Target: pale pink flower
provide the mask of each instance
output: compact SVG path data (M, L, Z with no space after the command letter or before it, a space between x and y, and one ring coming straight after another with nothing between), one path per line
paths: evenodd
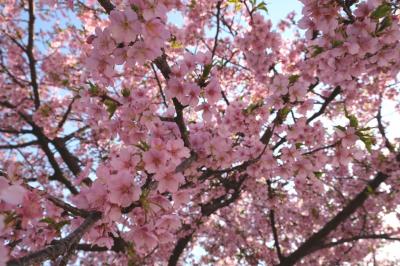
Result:
M161 194L162 193L166 191L172 192L176 192L178 189L180 184L184 182L184 176L180 173L176 173L173 171L168 171L166 170L162 172L155 175L154 178L155 179L159 181L158 186L158 190Z
M111 158L111 165L115 170L120 171L127 171L131 173L135 172L136 165L140 162L140 158L139 156L134 154L133 150L128 148L122 148L119 153L118 155L120 156L116 157Z
M143 35L146 40L147 43L151 42L154 44L153 45L161 47L165 41L169 38L170 34L169 33L166 29L164 23L163 25L159 19L152 19L154 20L147 21L144 25Z
M279 95L285 95L288 91L288 89L289 81L287 77L280 75L277 76L276 75L273 81L273 92Z
M158 212L161 210L170 210L172 207L171 202L165 197L159 194L157 194L148 198L149 204L149 206L153 212L157 213Z
M311 160L305 159L301 160L300 160L294 163L293 167L296 173L296 177L303 179L307 177L308 176L313 176L313 170L314 168L310 161Z
M156 225L159 228L170 230L176 230L181 226L181 222L179 217L177 215L173 215L166 215L162 216L160 220L159 219Z
M184 142L180 139L175 139L177 140L170 140L167 142L166 149L168 152L170 156L170 160L174 162L178 162L179 163L181 158L186 158L190 157L190 150L184 146Z
M145 1L145 5L142 9L143 14L143 18L148 21L154 18L160 18L164 20L166 20L166 15L168 12L168 11L166 7L161 1L155 0L147 0Z
M168 81L168 88L166 93L169 98L177 98L181 103L185 98L186 94L186 90L185 85L183 81L176 78L170 78Z
M109 192L108 198L110 202L119 205L123 207L127 207L133 202L139 200L141 191L140 187L134 184L133 176L127 172L122 172L118 174L110 176L110 177L107 181L107 185Z
M142 41L137 41L133 46L128 49L128 56L133 58L139 65L143 65L146 61L150 61L161 55L161 49L157 46L152 45L150 41L150 43L145 43Z
M1 234L1 233L5 227L4 218L5 218L4 215L0 215L0 236Z
M303 100L303 99L307 92L307 86L302 82L296 82L290 89L290 96L292 101L299 101Z
M143 160L145 164L145 169L150 173L155 173L159 171L164 168L165 168L167 160L166 154L164 151L160 151L155 149L150 149L149 151L145 152L143 156Z
M21 204L25 195L26 191L23 187L17 184L14 184L0 190L0 200L6 201L5 202L13 205L17 205Z
M213 114L213 109L211 105L207 103L203 103L195 108L196 111L202 111L202 117L205 122L211 122Z
M4 266L6 265L8 260L9 260L9 258L8 251L9 253L7 246L2 243L0 245L0 266Z
M351 127L349 127L344 133L341 129L336 129L336 133L341 140L341 145L344 147L349 147L355 144L355 143L358 139L358 135L357 137L355 128Z
M113 10L110 14L110 18L111 22L110 29L112 35L117 42L123 42L128 43L136 39L137 34L141 33L141 24L138 19L137 14L129 8L124 11Z
M192 106L197 106L199 99L200 92L200 88L197 84L193 83L188 83L187 86L187 90L186 95L183 101L181 102L184 104Z
M136 229L132 231L132 237L136 248L141 251L150 251L156 247L158 243L158 240L156 236L149 227L149 226L146 225Z
M213 104L218 101L221 97L221 92L219 84L217 80L218 79L212 78L209 83L205 88L205 96L209 104Z
M186 190L180 190L174 193L173 193L172 197L174 202L174 206L175 208L179 208L182 205L188 203L193 192L193 191L188 189Z
M174 235L171 233L165 230L157 230L157 237L160 244L164 244L171 243L174 239Z
M95 50L93 53L95 52L101 55L107 55L111 53L115 48L116 46L115 42L111 37L110 32L108 28L106 28L102 30L98 27L96 27L95 32L96 34L93 40L93 45Z

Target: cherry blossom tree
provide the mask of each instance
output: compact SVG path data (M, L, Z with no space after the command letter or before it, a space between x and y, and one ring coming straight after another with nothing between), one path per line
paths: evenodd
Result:
M381 247L400 239L399 225L384 223L387 215L400 216L400 163L399 142L382 111L387 102L396 103L392 112L400 112L398 77L400 69L400 2L393 0L302 0L302 15L291 13L274 26L269 19L268 4L259 0L218 0L212 1L148 0L2 0L0 7L0 265L37 265L50 260L56 265L295 265L338 265L375 262L375 255ZM182 25L173 21L178 17L183 19Z

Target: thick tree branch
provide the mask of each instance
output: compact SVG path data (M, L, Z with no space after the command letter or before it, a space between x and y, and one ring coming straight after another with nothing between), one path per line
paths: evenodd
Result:
M52 180L56 180L60 182L66 186L70 191L74 195L78 194L78 191L68 179L64 176L62 171L53 153L50 149L48 145L48 143L46 139L43 135L37 135L40 147L43 150L47 157L49 162L52 167L54 172L52 176L49 178Z
M233 193L229 194L226 194L214 199L207 203L200 205L202 217L207 217L214 213L220 209L225 207L236 201L240 196L242 189L242 185L245 180L248 176L246 174L239 177L237 181L230 180L223 185L230 188L227 190L233 189ZM186 247L192 239L194 235L195 231L192 231L187 235L179 239L176 244L170 257L169 256L168 266L173 266L177 265L180 256L183 252Z
M62 239L57 241L53 241L53 244L50 245L43 249L29 254L21 258L11 260L7 262L7 266L21 266L38 264L50 259L55 260L60 256L66 254L72 250L70 249L79 242L82 237L102 216L100 212L89 212L91 213L87 216L82 224L70 234L66 237Z
M168 262L168 266L176 266L178 262L180 255L181 255L188 244L192 239L194 232L192 232L190 233L184 237L180 238L177 242L171 255L169 258Z
M378 172L376 175L360 193L355 197L336 215L322 228L317 232L312 235L299 247L292 253L283 260L279 265L282 266L289 266L293 265L307 255L315 251L318 246L322 245L326 237L333 231L343 222L347 219L360 207L361 207L368 198L371 193L371 191L375 191L379 186L382 183L390 176L386 173ZM397 162L400 162L400 156L397 156Z
M349 20L349 21L347 22L352 23L355 21L355 18L353 14L352 13L351 9L351 5L358 1L349 0L351 1L345 0L336 0L336 1L343 9L343 10L346 14Z
M115 7L109 0L98 0L99 4L103 7L105 11L109 14Z
M45 194L45 198L51 202L56 206L66 211L71 213L71 214L85 218L89 216L90 214L90 212L82 209L80 209L65 202L57 198L46 193L43 194Z

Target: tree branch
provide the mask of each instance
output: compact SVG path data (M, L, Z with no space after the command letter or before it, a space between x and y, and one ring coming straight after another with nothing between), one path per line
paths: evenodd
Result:
M57 241L53 241L53 243L45 248L35 252L29 254L23 257L16 259L11 260L7 262L7 266L21 266L38 264L50 259L55 260L60 256L66 254L71 251L71 247L77 244L85 233L101 218L102 214L99 212L90 212L82 224L70 234L66 237L62 239Z
M35 108L36 110L39 109L40 105L40 101L39 90L37 80L36 65L36 61L33 53L34 43L34 25L35 21L34 8L34 0L28 0L29 10L28 34L28 43L27 47L26 52L28 58L31 78L31 83L33 91Z
M218 44L218 39L220 28L220 19L221 7L222 1L218 1L217 4L216 9L217 7L216 22L216 33L214 39L214 45L212 50L211 59L211 64L215 55Z
M108 14L116 7L108 0L98 0L99 4L103 7Z
M229 191L231 189L235 190L230 194L228 193L212 200L210 202L200 205L202 217L207 217L214 213L218 210L227 206L236 201L240 196L242 185L245 180L248 176L247 174L240 176L238 181L227 182L224 184L226 188L229 187ZM168 266L176 266L179 260L180 255L181 255L188 244L192 239L194 235L195 231L193 231L184 237L179 239L176 244L172 253L169 258Z
M58 130L60 130L62 128L66 121L69 115L72 110L72 106L76 99L76 97L73 97L69 105L68 106L68 107L62 118L59 122L57 126Z
M390 235L386 234L371 234L367 235L362 235L356 236L349 238L345 238L332 242L326 243L318 248L317 250L328 248L329 248L346 243L353 242L364 239L372 239L396 241L400 241L400 238L398 237L391 237Z
M334 100L336 96L340 94L341 90L341 87L339 86L337 86L330 95L331 96L327 97L325 101L322 105L319 111L315 113L309 118L307 120L307 124L308 124L313 121L313 120L317 118L324 113L329 104Z
M273 235L274 241L274 245L276 249L277 254L279 259L279 261L283 261L284 257L282 254L280 247L278 235L275 223L275 215L274 210L270 210L269 215L270 222Z
M376 117L378 124L378 129L383 138L385 142L385 146L387 147L390 152L394 152L395 150L394 146L393 146L389 140L386 135L384 126L383 125L381 111L381 104L379 107L378 113Z
M15 144L4 145L0 145L0 149L14 149L28 147L33 145L37 145L38 143L38 141L36 140L32 141L26 142L25 143Z
M163 103L167 109L168 107L168 105L166 101L165 95L164 95L161 83L155 68L153 64L151 64L151 67L155 76L155 78L157 82L159 89L160 96L162 97Z
M347 219L360 207L361 207L368 198L371 193L371 191L375 191L379 186L382 183L390 176L379 171L376 175L360 193L354 198L335 216L322 228L317 232L312 235L299 247L292 253L283 260L279 265L282 266L289 266L293 265L307 255L315 251L318 246L322 245L325 238L333 231L343 222ZM397 158L398 163L400 160L400 154Z

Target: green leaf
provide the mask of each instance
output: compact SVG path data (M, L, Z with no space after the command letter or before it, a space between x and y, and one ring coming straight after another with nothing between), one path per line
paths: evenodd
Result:
M209 64L205 65L203 73L202 77L203 76L205 78L207 78L211 70L212 66L212 64Z
M260 100L254 103L251 103L247 108L243 110L243 114L248 115L252 114L254 111L262 106L263 106L264 103L263 100Z
M289 78L289 83L292 84L293 84L299 79L300 75L295 74L290 76L289 76L288 80Z
M260 10L265 11L268 15L268 10L266 6L266 3L264 2L262 2L258 4L255 8L255 10Z
M66 225L70 224L70 221L66 220L62 220L64 221L61 221L57 223L56 222L55 229L58 231L60 231L62 228L63 227Z
M150 148L150 147L147 143L143 141L139 141L137 145L136 146L142 150L144 151L148 151Z
M334 127L342 131L343 132L347 131L346 130L345 127L338 125L340 126L336 126Z
M98 86L89 81L88 83L90 87L89 90L90 95L93 96L97 96L99 92L99 88L97 87Z
M386 3L384 3L379 6L372 12L370 17L373 19L378 19L382 18L386 16L391 12L391 8L390 4Z
M128 97L130 96L130 90L126 88L123 88L121 92L122 96L127 98Z
M358 127L358 119L353 115L349 115L348 118L350 122L350 126L356 128Z
M372 151L372 145L375 144L375 140L373 136L369 135L368 133L364 133L360 131L357 131L356 134L364 144L369 153L373 152Z
M323 48L319 46L315 45L311 47L315 50L312 52L312 57L314 57L322 53L323 52Z
M348 109L344 109L346 118L350 121L350 126L357 129L359 124L358 120L355 115L349 114L347 110Z
M12 222L19 217L18 216L15 212L9 212L11 213L7 213L5 218L4 219L4 224L6 224L6 225Z
M112 101L113 100L106 99L105 101L104 99L104 104L105 104L107 108L107 112L109 113L109 117L111 118L117 109L118 106L116 102Z
M49 226L50 227L54 229L59 232L62 228L64 226L71 223L67 220L63 220L59 222L56 222L53 218L49 217L44 217L46 218L43 218L39 221L48 224Z
M303 143L296 143L295 145L296 149L300 149L303 145Z
M139 7L133 4L131 4L131 8L134 12L138 13L140 11Z
M339 46L343 45L344 42L340 40L333 40L331 43L333 48L339 47Z
M368 131L374 128L371 127L366 127L358 129L358 131L362 132L363 131Z
M284 108L279 110L278 113L278 117L283 121L287 116L291 110L289 107L284 107Z
M392 25L392 18L389 14L389 16L386 16L379 25L378 30L377 28L376 34L378 34L384 31L384 30Z
M323 172L317 171L318 172L314 172L314 174L318 179L322 177L323 176Z
M46 217L44 218L43 218L39 221L45 223L46 223L50 225L53 225L57 223L50 217Z

